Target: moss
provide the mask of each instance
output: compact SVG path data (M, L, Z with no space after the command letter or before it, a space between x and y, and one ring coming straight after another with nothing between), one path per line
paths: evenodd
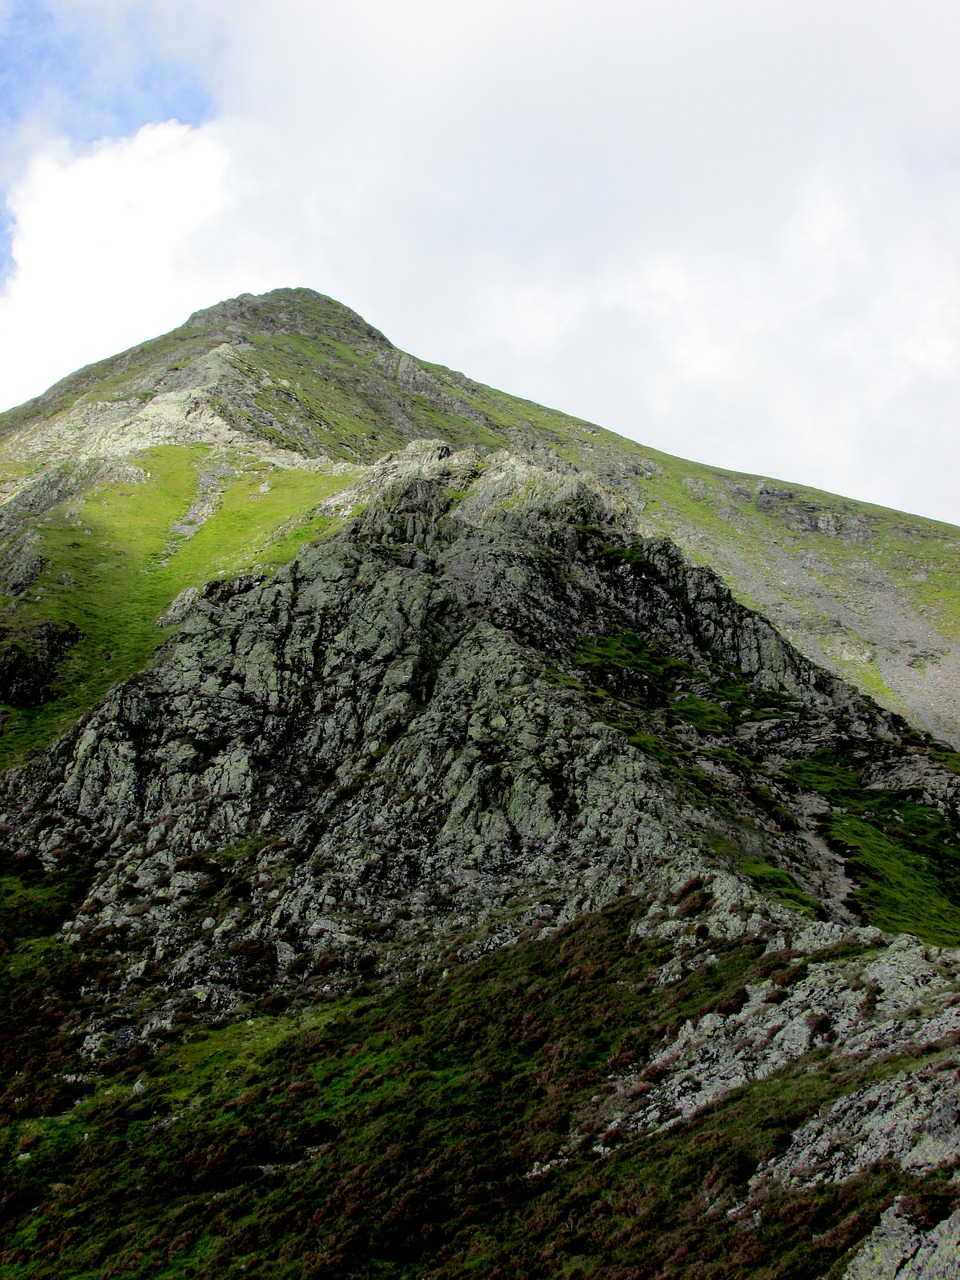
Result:
M828 647L827 651L840 670L844 678L872 698L890 708L902 708L902 702L884 680L879 664L875 659L868 661L856 661L845 657L842 650L833 645Z
M706 747L702 753L705 757L719 762L734 770L753 772L756 768L756 762L749 757L729 747Z
M918 852L910 836L892 838L871 823L850 815L832 817L823 825L831 844L845 855L849 872L861 885L853 897L869 921L888 931L912 933L926 941L946 946L960 946L960 903L942 892L936 872L925 855Z
M229 866L246 861L255 857L267 844L267 839L259 837L255 837L240 841L226 848L217 851L214 857L217 863Z
M939 762L955 773L960 773L960 753L943 749L931 751L931 757Z
M653 757L662 765L670 769L677 763L677 755L676 748L662 737L651 733L639 732L635 731L631 725L616 721L610 721L615 727L620 728L624 731L630 745Z
M813 919L825 919L826 914L821 904L802 892L795 880L790 874L753 852L749 852L729 836L717 831L708 836L708 843L713 852L728 860L732 866L751 881L757 889L804 916ZM751 847L756 843L753 838L748 842Z
M46 936L64 919L70 906L77 898L77 880L82 878L75 871L73 876L65 875L58 877L55 882L48 878L30 884L23 876L10 874L0 875L0 938L8 942L13 938L33 938Z
M726 734L734 727L730 716L725 708L717 703L692 694L687 694L677 699L672 705L671 710L676 718L696 728L701 732L708 735Z
M581 640L573 652L572 659L575 665L587 671L606 671L613 668L639 673L662 689L672 687L678 678L691 672L688 664L665 654L655 640L649 637L642 637L633 631L621 630L610 634Z

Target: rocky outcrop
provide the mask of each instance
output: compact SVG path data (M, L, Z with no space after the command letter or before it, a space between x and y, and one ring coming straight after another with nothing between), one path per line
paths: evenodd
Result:
M790 530L797 533L818 532L832 538L839 538L850 546L868 543L872 535L867 519L850 503L847 509L839 512L800 496L792 490L780 487L766 480L760 480L754 489L754 499L757 509L783 520Z
M150 1015L122 1021L144 1032L183 1009L231 1011L269 984L289 995L363 971L420 963L461 934L463 954L506 942L534 922L569 920L626 892L659 894L706 870L726 878L733 919L745 911L752 932L790 916L758 896L749 879L707 849L725 823L704 812L676 766L645 749L620 718L646 702L647 730L662 728L678 690L616 665L591 676L577 655L578 643L624 631L640 636L702 696L735 678L757 693L777 690L794 712L741 724L769 752L801 754L855 734L873 741L879 759L895 734L889 717L792 650L764 619L737 605L713 573L688 567L670 543L638 540L617 497L573 470L427 445L388 458L362 485L363 514L273 577L215 584L173 614L181 623L148 672L121 687L42 759L6 776L3 808L12 865L41 863L52 874L75 858L94 857L87 893L63 928L68 939L122 946L126 982L151 980ZM820 854L800 833L783 831L760 811L766 853L807 884ZM688 752L721 740L686 724L677 748ZM740 786L716 760L704 758L715 788ZM817 993L800 988L795 1003L808 1008ZM763 1029L764 992L750 1006Z
M880 1222L861 1247L843 1275L843 1280L956 1280L960 1275L960 1210L934 1225L912 1222L909 1205L898 1201L884 1212Z
M76 372L37 399L0 417L0 530L13 551L10 575L0 556L0 586L19 594L42 568L28 548L40 512L142 465L145 451L161 446L205 446L246 463L307 470L335 461L364 466L413 440L441 433L453 446L506 447L542 461L549 452L604 479L646 521L645 532L671 536L699 561L707 561L814 661L844 676L935 734L960 742L955 706L960 658L953 650L957 545L948 526L755 477L722 473L662 455L655 461L642 447L577 419L491 391L456 372L427 364L402 351L348 307L305 289L283 289L258 297L243 295L197 313L173 333Z

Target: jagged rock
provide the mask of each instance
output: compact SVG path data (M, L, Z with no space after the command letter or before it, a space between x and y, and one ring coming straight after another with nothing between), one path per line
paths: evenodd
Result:
M52 870L64 831L110 854L65 931L73 939L122 939L131 974L152 965L169 1006L193 1008L193 987L203 985L209 1009L229 1010L265 981L299 984L284 972L331 962L344 973L371 948L382 966L419 963L457 928L505 943L548 906L560 923L627 892L657 894L709 869L730 900L725 917L717 904L709 926L718 937L753 931L787 916L704 850L701 818L684 797L678 776L599 718L575 687L558 682L579 639L625 627L638 630L681 663L722 662L761 689L780 688L805 706L808 724L780 721L781 749L823 744L825 732L888 732L884 715L786 645L766 621L738 605L713 573L690 566L664 541L637 541L630 512L611 491L567 468L421 443L386 459L358 490L364 510L340 536L308 549L271 579L214 584L198 597L185 593L165 618L180 625L150 671L120 689L41 761L7 775L4 808L15 858L39 856ZM740 1078L770 1070L810 1046L807 1033L781 1054L782 1035ZM814 982L794 993L798 1010L824 997ZM812 847L781 839L797 867ZM386 923L390 944L371 941ZM675 931L681 956L687 923Z
M177 595L166 612L157 621L157 627L167 627L177 625L186 617L190 610L199 598L200 594L199 589L190 587L185 589Z
M927 1229L915 1226L899 1201L886 1210L880 1222L858 1251L854 1259L843 1274L843 1280L957 1280L960 1275L960 1210L947 1219Z
M954 1066L924 1073L910 1072L848 1094L795 1134L790 1148L782 1157L768 1165L755 1180L770 1178L800 1186L846 1179L881 1161L896 1161L902 1168L923 1172L942 1165L952 1167L960 1163L960 1095Z
M19 546L12 547L10 553L4 557L4 585L7 593L13 596L23 595L38 579L48 564L47 559L33 550L34 545L30 539L24 539Z

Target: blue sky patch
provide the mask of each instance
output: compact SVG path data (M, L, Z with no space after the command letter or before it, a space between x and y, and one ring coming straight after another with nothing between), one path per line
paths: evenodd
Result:
M5 206L0 206L0 285L9 274L13 265L11 250L12 246L11 242L13 226L13 221Z
M61 134L82 147L102 137L132 136L144 124L174 119L195 127L214 115L213 96L191 67L157 55L147 23L135 14L108 17L103 13L55 10L41 0L17 0L0 21L0 148L7 151L22 129L34 127L42 134ZM0 283L10 270L10 218L0 213Z
M155 55L147 28L132 15L125 21L110 21L77 11L56 13L38 0L17 0L0 31L0 129L9 130L35 114L51 122L73 140L84 144L100 137L130 135L144 124L175 118L185 124L198 125L212 116L213 100L205 85L189 68Z

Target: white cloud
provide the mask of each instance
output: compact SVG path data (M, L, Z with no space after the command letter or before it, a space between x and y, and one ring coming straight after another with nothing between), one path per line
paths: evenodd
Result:
M38 154L8 200L16 225L12 248L16 267L0 299L0 348L8 355L0 369L0 403L12 404L38 393L65 372L180 324L198 301L215 302L224 290L235 292L238 277L250 281L254 288L274 285L261 254L246 262L235 259L225 268L204 251L204 237L229 210L227 175L230 158L213 125L195 130L173 122L143 127L133 138L104 142L87 154L74 155L63 142Z
M217 296L289 282L309 285L347 301L406 348L527 396L563 407L682 455L802 481L960 520L952 477L960 460L958 346L960 86L953 59L960 11L943 0L852 0L728 0L648 0L631 7L609 0L486 0L482 3L302 0L151 0L59 0L68 10L102 14L105 26L135 11L158 47L206 81L220 106L216 125L172 134L168 160L149 154L145 134L89 156L36 160L20 185L15 210L22 267L0 305L6 345L23 315L68 309L88 340L88 359L167 327ZM123 217L116 200L126 190L187 191L187 207ZM83 186L84 231L74 236L61 196L99 161L105 177ZM96 268L61 255L57 274L46 265L57 244L90 243ZM49 363L65 373L78 359L50 336Z

